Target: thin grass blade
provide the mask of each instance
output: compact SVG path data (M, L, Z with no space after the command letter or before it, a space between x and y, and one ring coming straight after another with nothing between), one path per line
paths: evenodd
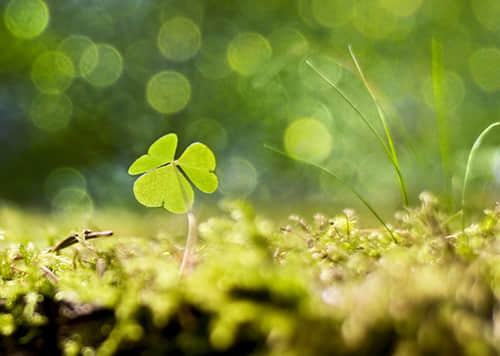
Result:
M401 172L399 163L394 145L386 119L384 113L380 104L373 90L369 84L358 62L351 45L349 45L348 48L350 54L353 61L362 81L370 95L376 107L378 115L382 124L385 133L389 148L390 152L388 154L392 164L396 172L398 179L403 200L405 206L408 206L408 197L405 184L404 179Z
M465 205L466 190L468 183L472 164L473 158L475 154L482 142L485 136L495 127L500 126L500 122L491 123L487 128L483 130L477 138L472 147L469 153L464 178L462 189L462 195L461 199L462 209L463 214L462 215L462 229L465 233L466 214Z
M386 153L386 154L390 155L390 151L383 139L370 122L366 118L357 106L346 96L344 92L323 73L315 66L308 60L304 62L315 72L327 83L336 90L339 95L345 100L358 115L367 126L380 143Z

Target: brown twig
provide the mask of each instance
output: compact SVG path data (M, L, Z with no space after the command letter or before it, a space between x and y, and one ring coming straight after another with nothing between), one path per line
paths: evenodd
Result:
M79 242L81 239L79 234L73 234L58 242L55 246L48 249L48 252L56 252ZM83 233L83 240L87 240L107 236L112 236L114 232L110 231L97 232L93 232L87 229Z

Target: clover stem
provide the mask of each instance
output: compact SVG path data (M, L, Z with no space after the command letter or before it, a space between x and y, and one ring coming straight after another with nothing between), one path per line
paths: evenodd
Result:
M194 259L192 256L192 252L195 246L197 238L197 225L196 218L194 214L190 209L186 214L187 219L188 229L185 248L183 257L179 273L182 276L191 270L193 266Z
M183 257L179 271L179 275L182 276L191 270L193 265L194 259L192 256L192 252L195 246L197 238L197 225L196 218L192 210L192 206L189 202L184 186L183 186L179 171L175 169L176 176L181 190L185 205L188 209L186 213L187 222L188 228L185 247ZM176 169L176 160L172 164Z

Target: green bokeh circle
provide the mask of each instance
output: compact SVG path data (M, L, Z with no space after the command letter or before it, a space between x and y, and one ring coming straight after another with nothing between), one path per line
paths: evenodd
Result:
M92 85L96 87L106 87L115 83L121 76L123 69L123 62L120 52L112 46L107 44L99 44L95 46L89 46L83 53L80 60L80 71L82 76Z
M31 78L34 84L40 92L48 94L58 94L63 92L71 86L75 74L73 64L70 58L61 52L53 51L48 51L43 53L34 61L31 72Z
M177 62L183 62L193 57L199 51L201 44L201 33L199 27L190 19L183 17L176 17L164 23L161 27L158 36L158 46L162 54L168 59Z
M326 126L319 121L313 118L304 118L296 120L289 125L285 131L284 142L285 148L288 153L296 157L316 162L321 162L329 156L332 148L332 138Z
M93 41L89 37L81 35L70 35L61 42L58 47L58 51L62 52L68 56L72 60L75 70L75 76L81 76L80 67L80 61L84 53L91 48L92 53L96 53L97 49Z
M239 34L230 42L227 53L228 62L233 70L244 76L249 76L254 74L263 68L268 60L270 59L272 51L269 41L263 36L257 33L251 32L245 32Z
M146 98L149 104L157 111L164 114L170 114L178 112L184 108L189 102L191 95L191 86L188 80L180 73L172 71L164 71L156 74L148 81L146 91Z
M6 7L4 16L6 28L16 37L27 39L33 38L41 34L46 28L49 22L49 11L47 5L41 0L11 0Z
M312 0L312 4L311 4L313 16L318 23L326 27L333 28L339 27L344 25L350 22L352 18L353 6L353 2L350 0Z

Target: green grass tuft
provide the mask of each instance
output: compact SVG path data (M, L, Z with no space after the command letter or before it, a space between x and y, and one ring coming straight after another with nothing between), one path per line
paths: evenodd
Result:
M306 64L322 78L326 82L337 91L337 92L351 107L358 115L366 125L381 145L395 170L398 177L401 193L404 205L408 206L408 197L404 181L399 164L390 133L386 124L384 115L371 89L366 82L365 78L355 58L351 48L349 46L349 49L363 81L369 92L375 102L380 117L383 124L387 139L389 144L386 143L382 137L355 104L347 96L342 90L308 60L306 60Z

